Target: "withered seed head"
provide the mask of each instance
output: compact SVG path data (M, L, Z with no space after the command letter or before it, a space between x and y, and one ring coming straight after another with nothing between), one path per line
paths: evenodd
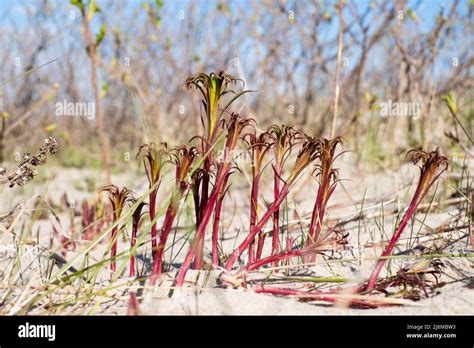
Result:
M45 139L44 143L34 156L30 159L30 163L35 166L42 165L46 163L48 154L53 155L57 153L59 148L57 141L54 138L50 137L46 139Z
M8 174L5 168L0 168L0 183L8 183L10 188L14 187L15 185L22 186L32 180L37 175L37 171L30 166L37 166L44 165L47 161L48 155L54 155L58 152L59 148L57 141L54 138L50 137L44 140L44 143L37 152L33 156L28 152L24 153L22 159L15 170Z

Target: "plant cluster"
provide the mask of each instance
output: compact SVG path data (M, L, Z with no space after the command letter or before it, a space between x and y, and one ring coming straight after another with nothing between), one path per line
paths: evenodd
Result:
M294 257L303 257L314 262L316 255L345 248L347 235L335 228L323 228L328 203L336 188L339 180L339 170L333 165L342 152L338 151L343 142L341 137L327 138L315 138L293 127L274 125L262 132L256 131L256 120L228 111L229 107L239 96L249 91L234 91L229 88L239 80L232 76L222 72L208 74L200 73L188 79L185 84L189 88L194 87L201 93L204 110L202 117L203 133L192 138L188 144L171 148L164 144L157 145L153 143L141 145L136 158L144 164L145 172L149 183L148 214L151 224L150 232L153 262L150 284L154 285L164 271L163 255L173 226L188 193L193 195L195 230L176 278L176 287L184 285L188 269L224 269L227 275L232 272L239 277L246 272L271 264L275 266ZM248 230L234 250L226 251L222 246L221 216L226 195L230 188L230 177L240 170L235 155L243 147L249 154L251 161L251 179L249 221ZM367 284L362 284L353 291L357 293L367 293L373 289L386 259L391 253L403 230L434 183L447 168L448 161L436 150L429 153L421 151L410 152L414 163L420 166L421 174L416 191L388 246L384 250ZM297 244L292 238L281 244L283 232L280 215L282 206L299 178L310 168L318 183L314 204L308 228L302 231L301 242ZM175 166L175 183L168 200L165 216L160 228L157 227L157 196L164 166ZM120 189L112 185L104 189L109 193L114 213L114 223L118 221L124 206L131 197L127 188ZM134 211L131 244L130 274L134 277L137 235L145 204L141 203ZM266 169L273 179L273 197L262 204L260 183ZM112 231L112 259L111 270L115 270L116 243L119 226L115 225ZM209 232L211 241L209 263L205 263L205 241ZM334 302L335 292L317 294L318 298ZM258 291L286 293L284 289L275 290L261 287ZM264 255L264 245L269 238L271 247L268 255ZM233 96L224 104L224 97L228 94ZM270 222L272 226L270 233L265 229Z

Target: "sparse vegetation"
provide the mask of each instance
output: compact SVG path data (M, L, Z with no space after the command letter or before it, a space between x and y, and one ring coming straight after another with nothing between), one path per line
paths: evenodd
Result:
M5 168L0 168L2 199L0 230L0 314L80 314L117 313L135 315L160 312L154 301L167 298L185 300L213 289L234 297L236 288L243 297L251 293L266 302L289 296L305 303L308 313L320 310L346 311L372 309L380 313L397 313L395 307L409 308L416 302L443 297L449 287L459 292L472 288L474 254L472 188L473 149L472 120L472 53L459 47L455 53L463 56L450 71L445 62L455 51L447 42L456 42L462 29L472 35L471 12L455 3L441 7L431 23L416 16L419 4L375 2L365 6L342 1L325 3L302 1L309 8L304 14L294 0L277 3L245 2L249 8L223 1L204 9L215 13L212 35L196 44L188 39L209 32L194 11L202 5L191 1L182 25L170 24L163 13L175 15L176 5L145 1L125 28L121 20L131 9L126 8L112 21L117 5L99 7L100 0L71 0L68 9L72 19L62 30L81 40L65 41L62 50L71 50L54 69L55 60L40 66L36 60L45 56L46 34L35 28L40 44L20 74L9 68L0 82L0 150ZM68 118L56 111L54 121L49 117L56 98L65 107L91 98L94 118ZM54 1L48 0L32 10L43 21ZM80 51L89 64L87 74L70 57ZM34 155L24 151L41 136L45 142ZM63 79L51 89L51 68ZM11 61L8 47L1 53Z

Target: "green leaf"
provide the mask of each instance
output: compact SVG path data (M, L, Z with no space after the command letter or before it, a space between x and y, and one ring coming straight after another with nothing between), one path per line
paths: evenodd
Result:
M81 11L84 10L84 2L83 4L82 0L70 0L70 4L79 8Z
M458 109L457 110L457 105L456 98L452 91L450 91L447 96L443 96L441 100L445 101L448 107L452 113L456 114Z
M442 97L442 98L446 103L453 117L464 133L472 144L474 144L474 140L472 136L472 132L468 132L468 131L464 126L458 117L457 113L458 111L457 103L455 95L450 91L447 96Z
M45 132L51 132L55 130L56 128L57 130L57 124L54 123L52 124L47 125L44 129Z
M105 36L106 32L106 25L104 24L102 24L100 28L100 30L96 37L96 46L99 46L100 44L103 40Z
M322 17L323 20L326 21L330 21L332 17L331 16L329 12L328 11L324 11Z
M418 23L419 20L418 19L417 15L413 9L408 9L407 12L408 16L417 23Z
M382 105L378 104L374 104L371 108L371 111L378 111L382 109Z
M106 83L105 82L102 86L100 96L100 98L104 98L107 94L109 89L109 85Z
M155 0L155 4L157 9L160 10L163 6L163 1L161 0Z
M102 11L98 5L97 5L95 0L90 0L89 5L89 10L88 17L89 21L92 20L93 17L95 13L98 13Z
M161 17L159 16L158 15L155 19L155 25L157 29L159 29L161 25Z

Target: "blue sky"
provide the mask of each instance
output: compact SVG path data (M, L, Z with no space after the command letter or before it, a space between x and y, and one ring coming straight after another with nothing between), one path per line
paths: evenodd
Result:
M195 56L212 63L211 57L204 57L202 50L209 39L219 40L218 34L220 30L224 30L227 22L223 19L218 21L217 27L212 27L208 17L215 12L220 0L163 0L162 18L161 25L164 35L180 32L176 30L185 23L178 18L181 9L186 9L192 1L198 8L198 16L201 16L203 25L196 34ZM52 46L48 57L42 57L43 62L64 54L60 48L73 44L78 32L80 22L71 22L68 18L70 10L74 9L67 0L53 0L54 11L50 17L40 19L44 28L53 27L51 23L63 23L62 29L58 32L53 33L53 40L47 44ZM41 4L41 0L0 0L0 28L11 33L12 40L22 41L22 37L15 37L13 24L21 30L32 27L25 9ZM433 26L441 9L450 7L452 0L416 0L407 2L406 10L411 9L416 13L417 21L408 20L407 28L409 33L410 26L417 26L425 35L429 34L428 30ZM146 13L143 7L143 3L155 3L149 0L116 0L113 4L119 4L126 18L146 22ZM236 56L247 66L255 65L255 53L248 47L252 47L254 38L249 35L247 39L238 42ZM249 17L253 15L251 5L257 0L233 0L226 2L233 13L244 13ZM438 61L434 71L436 75L441 74L445 65L450 63L451 56L455 56L457 46L463 46L461 42L456 44L451 43L451 47L444 52L445 56ZM295 2L289 1L286 5L286 11L294 9L297 17L305 15L305 0L299 0ZM335 38L338 29L337 21L333 21L324 31L318 34L324 38ZM114 16L106 14L108 23L111 28L117 23L126 34L127 24ZM360 13L370 4L370 0L354 0L349 3L360 9ZM334 12L334 6L338 1L320 1L321 7L324 11ZM173 49L178 58L180 53L179 38L169 36L176 43ZM263 15L250 30L262 30L258 23L270 19ZM93 22L93 29L97 32L101 22L100 14ZM96 0L106 13L107 5L110 0ZM462 0L460 10L465 13L468 8L468 0ZM345 53L356 58L359 53L356 48L351 47L351 51ZM372 58L373 64L383 64L383 60ZM346 6L345 17L350 18L352 13ZM377 20L372 13L367 17L367 21ZM298 49L289 53L289 59L292 55L299 55ZM294 48L301 48L302 43L296 41ZM354 64L357 59L349 59L350 64ZM211 70L219 68L211 66ZM356 35L358 28L354 28ZM283 39L286 34L281 33Z

